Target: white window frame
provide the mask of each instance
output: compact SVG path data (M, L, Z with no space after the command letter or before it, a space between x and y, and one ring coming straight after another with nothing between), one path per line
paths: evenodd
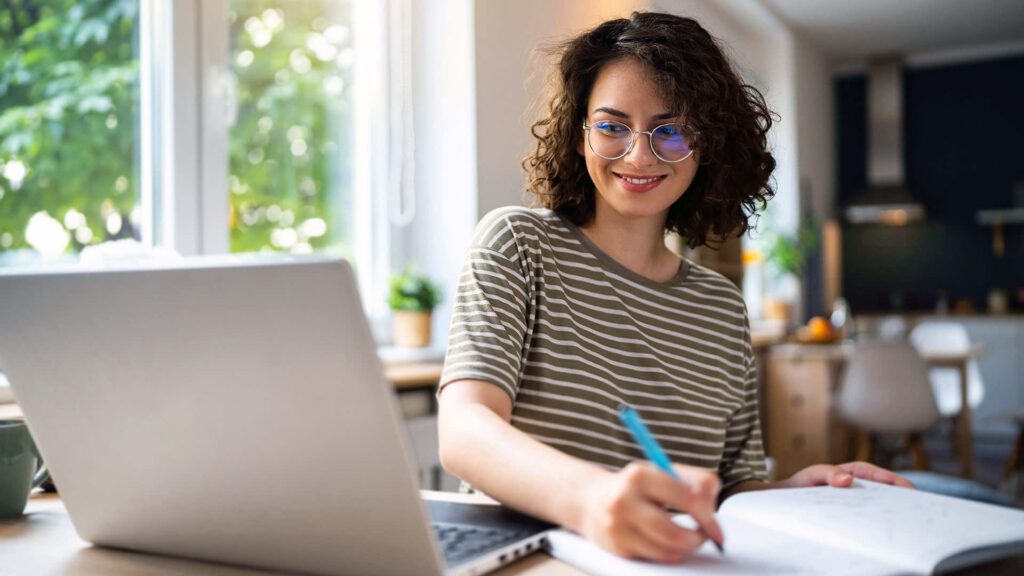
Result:
M228 221L230 208L228 138L234 119L234 80L229 70L228 0L140 0L140 78L141 90L142 202L144 209L143 243L165 247L184 255L229 253ZM354 95L357 112L354 188L353 248L358 262L357 277L364 305L379 334L387 311L383 296L391 261L391 236L387 219L389 127L387 99L379 96L387 93L388 68L386 38L388 12L386 3L353 1L356 54ZM380 35L367 34L368 30L380 30Z

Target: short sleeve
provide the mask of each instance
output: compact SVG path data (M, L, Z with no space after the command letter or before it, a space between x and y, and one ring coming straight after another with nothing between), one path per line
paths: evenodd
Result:
M524 339L526 335L529 304L528 286L515 237L509 224L501 219L485 218L478 227L473 245L468 251L459 279L454 302L445 363L440 382L439 393L449 382L465 379L483 380L499 386L515 402L523 360Z
M757 382L757 371L752 352L748 342L746 367L744 381L744 401L740 408L733 413L729 420L726 432L726 443L719 469L723 490L737 483L748 480L767 481L767 477L759 413L759 394Z

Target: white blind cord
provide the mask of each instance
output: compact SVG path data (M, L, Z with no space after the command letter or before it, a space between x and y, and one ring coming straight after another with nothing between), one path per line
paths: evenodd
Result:
M407 226L414 220L416 209L414 159L414 134L412 53L412 0L389 0L389 24L388 36L390 76L388 80L390 105L389 128L388 215L391 225L401 228Z

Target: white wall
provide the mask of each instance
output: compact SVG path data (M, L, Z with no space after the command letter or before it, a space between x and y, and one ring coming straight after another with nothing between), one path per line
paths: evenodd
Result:
M835 207L835 104L832 66L821 50L797 33L795 39L795 79L797 122L797 162L803 193L809 196L805 201L809 200L819 222L833 215Z
M820 261L809 269L820 272L810 278L815 285L804 294L799 311L801 317L828 310L841 289L838 262L840 249L835 224L826 226L826 221L834 217L836 198L836 178L835 174L836 150L833 75L831 63L815 45L796 32L794 36L794 80L797 117L797 162L802 204L812 209L820 231Z
M432 348L441 349L445 346L456 282L477 218L477 174L473 6L473 0L414 0L413 5L413 57L416 217L408 229L395 230L392 259L395 269L412 262L443 286L444 301L434 314Z

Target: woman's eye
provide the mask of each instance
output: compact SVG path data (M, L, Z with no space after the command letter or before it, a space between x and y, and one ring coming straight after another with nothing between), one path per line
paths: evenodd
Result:
M682 135L683 133L682 127L678 125L663 125L656 130L657 134L666 137L677 137Z
M620 135L628 132L627 128L619 124L607 122L599 122L594 125L595 128L601 132L608 135Z

